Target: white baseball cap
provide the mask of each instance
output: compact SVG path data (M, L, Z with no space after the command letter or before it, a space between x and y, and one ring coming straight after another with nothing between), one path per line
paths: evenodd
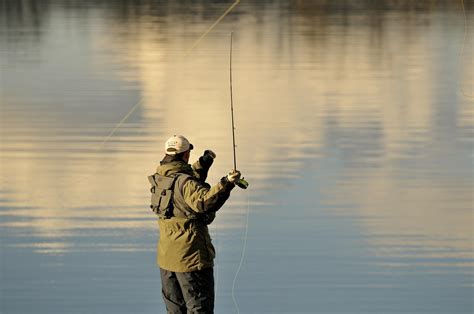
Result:
M180 135L174 135L167 140L165 144L165 153L168 155L174 155L179 154L185 152L194 148L193 146L184 136Z

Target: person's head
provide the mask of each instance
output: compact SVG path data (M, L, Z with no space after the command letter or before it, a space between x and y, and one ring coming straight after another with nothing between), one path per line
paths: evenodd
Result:
M190 152L194 147L184 136L180 135L174 135L167 140L165 144L165 150L166 156L170 156L174 160L182 160L188 163L190 155Z

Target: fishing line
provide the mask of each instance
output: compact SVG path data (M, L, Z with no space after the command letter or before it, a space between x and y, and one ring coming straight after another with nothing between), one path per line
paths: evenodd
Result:
M100 145L96 149L97 152L103 150L108 142L123 125L128 119L144 101L144 97L141 97L130 109L123 117L102 140ZM189 48L184 56L188 56L190 52L194 50L205 37L220 23L222 19L230 13L240 2L240 0L237 0L229 6L226 10L197 40L196 39L190 49ZM75 179L75 184L89 177L93 174L85 174Z
M205 37L220 23L222 19L230 13L240 2L240 0L236 0L235 2L231 4L221 16L201 35L186 52L184 56L186 57L189 56L190 52L194 50ZM115 126L105 139L103 140L100 148L103 148L108 141L123 124L128 119L144 100L144 97L141 97L139 100L128 112Z
M461 60L461 61L464 59L465 55L465 48L466 40L468 29L468 23L466 11L465 12L464 0L461 0L461 5L463 13L464 19L464 30L463 43L460 54ZM460 81L459 86L462 93L465 97L472 99L474 99L474 95L466 93L463 86L462 81Z
M241 313L240 312L235 296L235 287L237 279L242 267L245 257L246 250L247 244L249 224L250 202L250 194L248 190L247 191L247 204L246 215L245 230L243 238L243 244L240 261L236 272L233 280L231 292L232 297L235 308L237 313Z
M232 62L233 40L233 31L230 34L230 43L229 66L230 107L231 119L232 139L233 161L233 171L237 171L236 156L235 128L234 119L233 93L232 74ZM232 296L237 312L239 312L238 306L234 295L235 283L239 272L243 262L243 257L245 250L247 236L245 235L244 246L242 253L241 260L232 285ZM242 189L247 189L249 184L243 177L234 184ZM219 260L217 254L215 259L216 275L216 281L218 281L219 269ZM216 283L215 288L215 294L217 297L218 291L218 286ZM216 226L215 233L215 238L218 239L218 230ZM247 235L248 230L248 218L247 216L246 229L246 233Z
M219 253L218 255L216 251L215 262L215 270L216 274L215 279L215 298L216 300L218 296L219 270L219 262L218 264L219 257ZM215 224L214 227L214 231L215 231L213 236L214 238L215 246L217 249L218 252L219 250L220 243L218 237L217 224Z
M234 116L233 95L232 72L232 62L233 40L233 31L230 34L230 47L229 68L230 102L231 121L232 135L233 162L233 170L237 171L236 155L235 132ZM247 192L247 209L245 227L244 240L240 261L235 275L233 280L231 292L232 297L235 308L237 313L240 313L239 308L237 302L235 298L235 287L237 279L243 264L246 249L248 232L248 220L250 208L250 197ZM242 189L247 189L248 183L243 177L234 184Z
M250 197L247 193L248 199L245 228L244 241L241 257L232 285L232 297L237 313L240 313L238 305L235 296L235 287L237 279L243 264L247 243L248 227L248 223L250 207ZM241 2L238 0L231 4L223 14L200 36L186 52L185 54L186 58L199 44L221 21L227 15ZM141 97L139 100L114 127L109 134L105 137L100 146L99 150L103 149L108 141L109 141L128 119L144 101L144 97ZM216 277L215 294L217 297L218 290L219 268L218 259L216 255ZM216 225L215 233L216 243L218 238L218 229ZM235 148L235 136L233 135L234 150ZM235 167L235 151L234 154L234 171ZM244 183L247 181L241 179ZM232 125L233 130L234 132L234 126Z
M142 97L129 111L122 119L112 130L107 137L103 140L100 148L102 149L108 141L123 124L138 107L143 102L144 98Z
M217 20L204 32L200 38L199 37L187 52L186 52L185 56L189 56L188 55L200 42L209 32L211 32L214 27L227 15L233 10L235 6L237 6L240 2L240 0L236 0Z

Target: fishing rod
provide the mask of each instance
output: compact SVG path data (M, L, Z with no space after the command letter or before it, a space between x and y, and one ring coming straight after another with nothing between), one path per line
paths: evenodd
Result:
M236 162L236 154L235 133L234 119L233 108L232 77L232 52L233 36L233 32L231 32L230 41L230 58L229 62L230 68L230 100L231 116L232 128L233 150L233 155L234 171L238 170L237 169ZM248 183L244 178L242 178L235 184L238 186L243 189L247 188L249 184Z

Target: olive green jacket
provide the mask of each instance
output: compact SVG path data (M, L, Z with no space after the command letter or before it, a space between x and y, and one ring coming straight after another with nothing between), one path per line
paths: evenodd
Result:
M208 228L208 224L212 222L215 217L215 213L227 200L234 185L225 180L221 180L217 185L211 187L201 179L206 179L208 169L203 169L198 160L193 166L181 161L173 161L159 165L156 172L160 175L168 176L175 173L184 173L192 176L181 187L181 193L189 209L197 213L199 218L193 219L174 217L166 219L162 218L158 219L159 231L157 262L160 268L175 272L187 272L199 270L213 266L213 262L215 255L215 250L212 244ZM175 190L174 195L179 192Z

